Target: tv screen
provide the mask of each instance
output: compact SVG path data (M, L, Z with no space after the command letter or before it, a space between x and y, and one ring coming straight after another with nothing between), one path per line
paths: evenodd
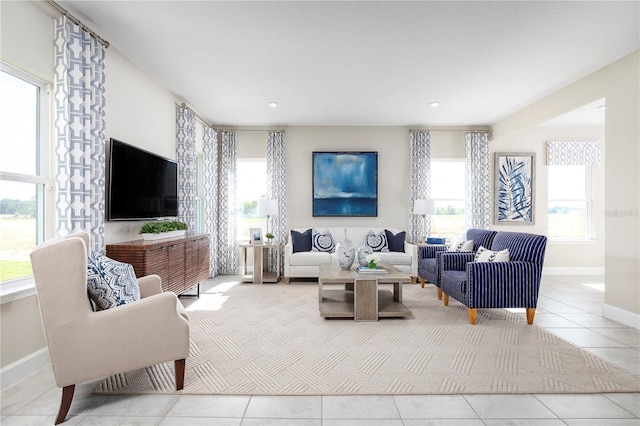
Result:
M178 216L177 178L178 174L178 163L112 138L109 145L108 162L109 177L107 191L107 220L111 221L122 220L147 220Z

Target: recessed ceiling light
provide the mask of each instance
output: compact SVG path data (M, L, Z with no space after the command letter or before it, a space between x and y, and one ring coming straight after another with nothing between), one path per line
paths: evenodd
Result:
M441 103L437 101L433 101L429 103L429 106L433 108L438 107L440 104Z
M274 101L272 101L268 103L268 106L274 108L278 106L278 103Z

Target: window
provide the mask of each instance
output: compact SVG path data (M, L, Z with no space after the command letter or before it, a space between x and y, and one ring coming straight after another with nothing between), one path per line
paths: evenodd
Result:
M0 149L2 153L0 157L0 284L32 275L29 254L35 246L44 240L45 224L45 190L47 185L48 167L47 162L49 97L46 84L30 75L1 62L0 83Z
M239 240L249 240L249 228L262 228L266 231L266 217L258 216L257 209L258 199L266 197L266 159L262 158L252 159L238 159L237 162L237 235Z
M589 166L563 165L550 165L548 169L548 237L554 239L590 239L590 201L589 197L590 191L590 170Z
M452 160L432 160L430 165L431 175L431 197L434 201L435 207L435 214L431 216L431 236L444 237L449 239L458 237L464 233L465 229L465 174L466 172L464 159L456 159Z

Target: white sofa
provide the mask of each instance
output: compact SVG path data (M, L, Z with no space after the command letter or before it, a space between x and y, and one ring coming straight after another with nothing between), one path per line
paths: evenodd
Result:
M318 278L319 264L330 263L337 263L337 258L335 253L311 251L294 253L292 239L290 230L288 234L288 239L284 249L284 273L285 283L289 284L291 278ZM391 264L400 271L409 275L415 280L417 276L417 266L418 262L416 245L408 243L405 238L404 252L376 252L381 258L381 263ZM345 238L345 229L347 238L353 242L356 253L360 246L364 244L366 235L370 231L378 234L386 229L395 234L403 231L393 228L357 227L333 227L329 228L318 227L312 228L321 233L327 231L331 232L335 243ZM295 228L291 230L302 233L310 228ZM353 268L358 265L357 254Z

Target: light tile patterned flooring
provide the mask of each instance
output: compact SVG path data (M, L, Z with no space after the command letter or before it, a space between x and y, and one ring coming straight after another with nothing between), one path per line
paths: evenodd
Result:
M88 393L96 382L78 385L66 425L234 425L238 426L289 425L355 426L360 425L390 426L429 425L465 426L488 425L583 425L640 426L640 393L580 394L382 396L280 396L228 396L176 395L99 396ZM640 377L640 331L603 318L600 313L604 297L602 276L544 276L534 323L572 343L603 358ZM62 392L55 385L51 369L47 367L1 393L1 425L34 425L53 424ZM229 276L210 280L202 285L201 293L206 293L222 279L229 281ZM431 285L424 291L436 291Z

